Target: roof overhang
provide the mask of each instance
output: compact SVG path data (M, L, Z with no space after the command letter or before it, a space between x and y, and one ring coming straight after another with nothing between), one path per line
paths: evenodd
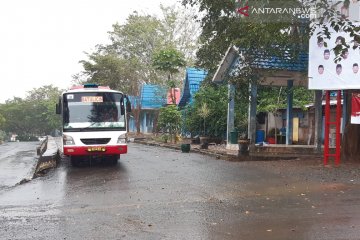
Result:
M306 73L294 71L280 70L260 70L260 75L261 75L259 83L260 85L271 86L287 86L288 79L289 80L293 80L293 85L296 86L302 86L307 87L308 85L308 78Z
M239 57L239 53L236 47L234 46L230 46L226 52L214 76L213 77L212 81L216 83L220 83L224 81L224 79L228 73L234 63L238 58Z
M287 86L288 80L293 80L293 86L308 86L308 78L307 73L302 72L298 71L282 70L272 69L272 70L260 68L257 69L260 76L259 83L260 85L275 86ZM230 46L227 50L212 80L215 83L222 83L236 61L240 56L238 48L234 46Z

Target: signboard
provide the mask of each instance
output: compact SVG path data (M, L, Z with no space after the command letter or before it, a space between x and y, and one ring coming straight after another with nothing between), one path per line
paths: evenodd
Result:
M81 102L91 103L96 102L103 102L103 97L101 96L82 96L81 98Z
M353 93L352 97L352 101L351 118L351 123L354 124L360 124L360 94L358 93Z
M320 29L316 30L310 40L309 49L309 89L330 90L353 89L360 89L360 73L359 69L360 63L360 47L353 49L354 46L359 46L360 43L352 41L348 33L341 32L337 33L328 25L331 35L330 40L320 38L317 34ZM349 50L342 54L342 60L336 63L334 62L335 54L332 48L344 41L351 44Z

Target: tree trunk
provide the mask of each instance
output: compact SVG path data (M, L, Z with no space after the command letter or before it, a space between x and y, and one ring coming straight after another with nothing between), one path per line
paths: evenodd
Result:
M175 84L172 83L171 80L172 77L170 73L168 76L168 82L171 83L170 86L170 95L172 103L172 104L176 104L176 101L175 88L176 87Z
M141 131L140 124L141 126L141 110L140 97L138 102L137 109L135 116L136 125L137 135L139 135Z
M172 132L172 127L170 127L169 130L170 139L170 143L174 142L173 141Z
M203 136L206 136L206 131L205 118L204 119L204 131Z
M127 114L126 117L126 123L127 121L126 130L128 134L129 132L129 126L130 118L130 114Z

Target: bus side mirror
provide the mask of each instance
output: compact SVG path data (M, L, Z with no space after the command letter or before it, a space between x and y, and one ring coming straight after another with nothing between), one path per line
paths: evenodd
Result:
M120 105L121 116L122 115L126 114L125 113L125 110L123 100Z
M59 101L56 105L56 114L61 114L61 98L59 98Z
M60 107L58 103L56 105L56 114L61 114Z
M126 96L126 110L127 112L131 112L131 103L127 95Z

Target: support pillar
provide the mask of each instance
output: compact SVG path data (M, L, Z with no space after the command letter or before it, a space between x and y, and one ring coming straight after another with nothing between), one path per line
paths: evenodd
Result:
M345 128L346 126L348 113L347 104L348 101L347 94L348 91L347 90L343 90L342 93L342 101L343 99L342 108L342 124L341 128L342 137L344 137Z
M315 121L315 126L314 143L316 150L316 151L320 153L322 148L322 118L323 120L322 113L322 90L316 90L315 93L315 102L314 106L315 110L315 117L314 115Z
M253 83L250 84L250 104L248 118L248 136L250 140L250 144L254 146L256 142L256 121L257 101L257 84L253 82Z
M290 145L292 144L293 126L293 80L288 80L287 83L287 102L286 121L286 145Z
M230 132L234 130L234 110L235 100L234 102L235 94L235 88L232 84L228 84L228 103L227 122L227 145L231 144L230 143Z
M147 116L146 112L144 112L142 122L142 131L143 133L147 133L146 118L147 117L146 114Z

